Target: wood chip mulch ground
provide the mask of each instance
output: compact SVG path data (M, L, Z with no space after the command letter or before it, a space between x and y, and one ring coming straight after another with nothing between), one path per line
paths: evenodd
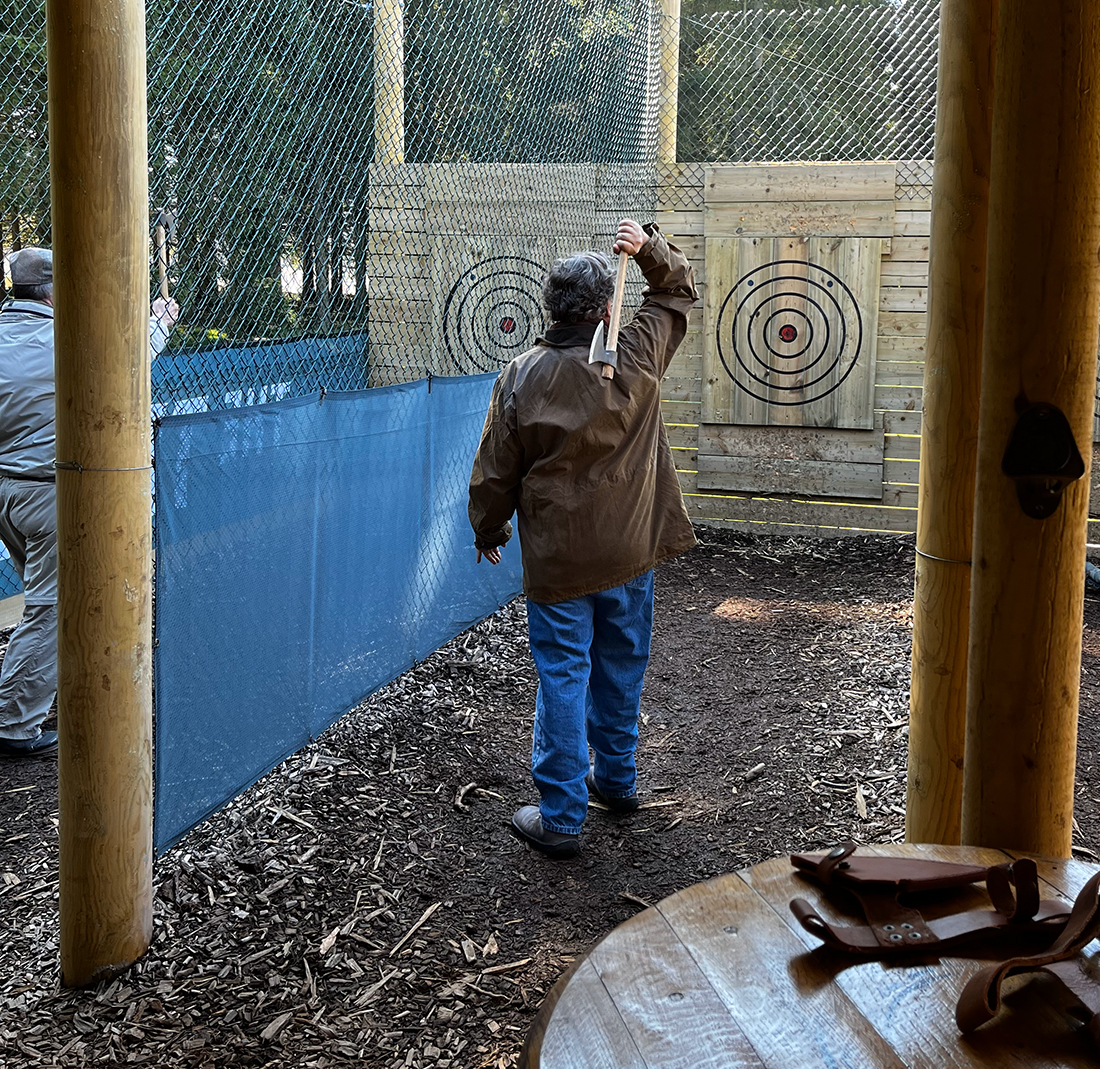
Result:
M0 1066L232 1066L505 1067L514 1065L527 1027L542 997L575 957L631 914L689 884L778 855L843 841L897 841L902 838L913 564L912 538L789 539L706 530L699 548L660 569L653 655L643 700L639 759L645 804L635 816L616 820L593 808L579 860L554 863L531 851L510 835L506 821L515 807L535 800L527 770L535 678L527 648L522 600L471 629L372 698L192 833L156 864L155 937L149 955L116 979L83 992L58 987L56 761L5 762L0 771ZM1100 695L1100 602L1086 602L1077 828L1081 857L1100 853L1100 777L1094 772Z

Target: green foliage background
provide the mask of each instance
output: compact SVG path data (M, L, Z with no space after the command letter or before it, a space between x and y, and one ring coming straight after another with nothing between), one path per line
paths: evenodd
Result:
M172 346L239 343L365 330L369 312L367 242L373 150L373 9L357 0L148 0L151 219L166 206L178 220L171 285L185 312ZM645 0L406 0L406 155L408 162L653 163L656 15ZM680 158L686 161L914 158L931 155L938 0L847 0L845 4L789 0L785 11L737 0L684 0L681 33ZM27 243L50 244L44 0L0 0L0 103L5 136L0 141L0 234L5 252ZM287 264L303 272L303 293L284 295L280 272Z
M680 84L678 144L680 160L745 162L898 160L931 159L933 144L939 0L819 0L814 4L789 0L782 9L730 0L684 0L681 19Z

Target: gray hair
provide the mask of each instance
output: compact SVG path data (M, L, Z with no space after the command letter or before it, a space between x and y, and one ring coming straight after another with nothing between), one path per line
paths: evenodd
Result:
M602 253L586 251L555 260L543 284L543 302L553 322L566 324L597 320L603 316L614 291L615 275L609 258Z
M53 282L36 285L12 285L11 290L12 298L18 300L31 300L43 302L52 300L53 292Z

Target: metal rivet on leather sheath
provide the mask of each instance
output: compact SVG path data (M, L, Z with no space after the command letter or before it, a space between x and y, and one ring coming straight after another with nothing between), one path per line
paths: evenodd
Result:
M903 941L903 936L899 933L891 934L890 939L893 941Z
M895 931L895 926L892 924L887 924L883 926L883 931L891 932Z
M913 925L906 922L901 925L902 930L913 930Z
M914 931L909 933L909 938L918 940L922 937L920 932Z
M838 846L830 850L826 856L826 859L833 860L844 856L846 851L845 846Z

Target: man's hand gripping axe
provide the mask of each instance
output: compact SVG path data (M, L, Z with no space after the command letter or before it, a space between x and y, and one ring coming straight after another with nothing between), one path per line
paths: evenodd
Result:
M619 256L616 283L605 347L604 340L604 322L599 323L594 334L590 348L589 363L603 363L602 378L609 380L613 379L618 363L617 347L625 285L628 254L624 249Z

